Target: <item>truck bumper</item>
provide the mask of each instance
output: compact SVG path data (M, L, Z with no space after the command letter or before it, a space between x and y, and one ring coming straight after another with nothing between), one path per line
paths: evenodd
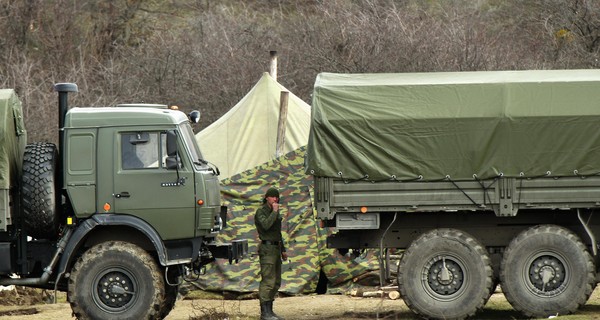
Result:
M234 240L230 243L224 244L210 244L209 249L211 252L213 257L217 259L228 259L230 264L235 261L236 263L240 260L248 255L248 239L242 239L240 240Z

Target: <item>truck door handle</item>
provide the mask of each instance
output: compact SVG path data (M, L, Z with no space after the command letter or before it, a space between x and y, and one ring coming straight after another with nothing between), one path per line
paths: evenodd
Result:
M117 198L129 198L130 196L129 192L120 192L122 193L118 193L114 195L116 199Z

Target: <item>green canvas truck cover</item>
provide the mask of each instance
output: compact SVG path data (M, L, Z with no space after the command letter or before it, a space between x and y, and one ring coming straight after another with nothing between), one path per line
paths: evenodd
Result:
M532 71L453 72L439 73L365 74L341 74L323 73L318 75L314 86L311 126L305 161L306 172L317 176L340 177L346 179L390 180L422 180L427 181L445 179L460 180L487 179L497 177L521 177L591 175L600 173L600 70L537 70Z
M21 103L13 89L0 89L0 190L11 188L11 176L14 178L17 172L21 169L22 163L22 158L26 142L26 133L22 114Z

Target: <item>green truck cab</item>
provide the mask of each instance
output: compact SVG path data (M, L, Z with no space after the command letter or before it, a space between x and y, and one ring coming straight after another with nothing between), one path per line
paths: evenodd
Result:
M59 92L59 147L49 143L35 143L25 146L26 135L22 121L20 102L12 90L2 90L6 96L0 103L6 129L0 139L0 161L5 159L1 172L5 181L0 198L2 205L0 231L0 285L12 284L66 290L74 313L79 318L159 319L165 317L174 306L179 284L191 276L201 273L205 265L217 258L225 258L232 262L243 258L248 250L246 239L224 244L215 242L215 237L226 225L226 207L221 206L218 169L203 158L193 134L191 123L198 121L199 113L193 112L188 116L165 105L131 104L100 108L68 108L67 94L78 90L76 84L55 84L55 90Z

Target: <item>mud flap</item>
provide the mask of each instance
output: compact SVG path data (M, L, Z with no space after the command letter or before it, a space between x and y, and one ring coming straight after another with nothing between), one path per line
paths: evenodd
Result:
M227 213L228 207L226 206L221 206L220 215L222 222L222 227L223 229L227 227Z
M12 261L11 256L12 258L11 249L11 243L9 242L4 242L0 243L0 256L4 257L0 260L0 274L5 275L13 273L12 265Z

